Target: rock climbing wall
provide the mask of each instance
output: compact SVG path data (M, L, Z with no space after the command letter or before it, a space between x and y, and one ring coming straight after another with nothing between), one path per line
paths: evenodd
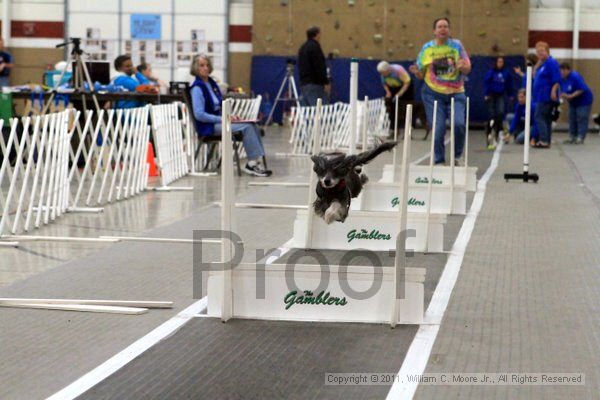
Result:
M527 48L529 1L525 0L425 0L421 1L407 0L254 0L253 37L253 55L294 55L305 39L305 30L312 25L320 26L322 33L322 46L325 53L332 53L336 56L395 60L414 59L422 44L432 38L432 23L435 18L445 16L450 19L452 35L462 40L470 53L479 55L524 54Z

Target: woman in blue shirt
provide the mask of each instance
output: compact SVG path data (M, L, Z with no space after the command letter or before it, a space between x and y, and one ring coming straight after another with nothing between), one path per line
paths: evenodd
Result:
M540 140L536 143L535 147L542 148L549 148L551 144L552 122L552 113L554 108L558 103L558 91L560 84L560 71L558 62L550 55L549 45L545 42L538 42L536 45L536 53L539 59L535 67L532 92L533 101L536 105L536 109L534 117L537 125Z
M222 133L221 118L221 111L222 97L219 86L210 76L213 70L211 60L205 55L198 55L193 58L190 73L197 78L192 82L190 93L196 129L198 136L208 136ZM238 117L232 116L231 132L241 132L243 136L243 142L248 158L248 162L242 170L251 175L265 177L270 176L272 172L266 169L260 164L260 160L265 154L259 131L255 124L249 123L240 123Z
M507 98L512 92L512 78L507 68L505 68L505 62L503 57L497 57L495 63L494 67L487 72L484 82L485 92L484 98L487 104L489 121L486 127L486 132L488 136L488 149L491 150L495 149L499 133L502 129L505 116L505 107ZM492 136L492 128L496 132Z
M569 63L563 63L560 65L561 81L561 97L569 102L569 131L570 137L563 143L570 144L583 144L588 129L589 121L593 99L593 95L590 89L586 84L582 76L575 71L572 71Z

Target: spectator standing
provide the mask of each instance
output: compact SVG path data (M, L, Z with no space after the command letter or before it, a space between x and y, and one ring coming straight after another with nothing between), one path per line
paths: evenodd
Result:
M327 70L325 57L320 44L321 36L320 28L313 26L306 31L307 40L300 48L298 54L298 61L300 88L302 95L302 104L306 106L315 106L318 98L321 98L324 104L328 103L328 95L330 92L329 80L327 76Z
M560 65L561 83L561 97L569 102L569 133L570 137L563 143L570 144L583 144L587 133L593 100L593 94L581 75L575 71L573 71L568 63L563 63Z
M445 163L445 147L444 140L446 119L450 117L451 99L454 99L455 107L455 154L456 164L461 165L460 159L463 153L465 136L465 113L466 97L464 93L464 77L471 72L471 63L467 52L459 40L450 37L450 25L449 18L437 18L433 24L434 39L426 43L422 48L418 56L416 64L411 65L410 70L417 78L426 80L422 90L422 98L425 106L428 123L432 127L434 101L438 100L438 106L436 124L436 132L434 132L435 146L435 164Z
M550 49L548 43L539 41L536 45L536 52L538 59L534 72L534 79L532 89L533 102L536 104L536 111L534 115L539 134L539 140L534 146L538 148L549 148L551 145L552 123L552 116L554 108L558 105L558 92L561 78L559 64L550 54Z
M391 122L390 126L393 131L395 128L395 114L394 105L395 101L399 101L399 116L398 121L404 121L406 105L414 102L414 88L412 84L410 75L400 64L390 64L386 61L381 61L377 66L377 70L381 76L382 85L385 91L385 100L387 112Z
M495 64L487 73L484 82L484 87L485 93L484 98L486 102L488 111L488 121L486 127L488 150L494 150L496 147L500 131L503 130L503 124L505 116L505 108L507 99L512 93L512 78L507 68L505 68L505 62L503 57L496 57Z
M14 62L13 58L11 54L5 50L4 45L4 39L0 37L0 87L10 86L9 80L10 72L14 66Z

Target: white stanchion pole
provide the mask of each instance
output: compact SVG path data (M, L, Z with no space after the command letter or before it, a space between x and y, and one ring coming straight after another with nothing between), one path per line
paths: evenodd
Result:
M527 174L529 173L529 161L530 139L531 110L531 101L532 79L532 67L528 65L526 72L526 99L525 122L525 132L524 151L523 172Z
M359 67L358 60L353 58L351 61L350 70L350 133L350 143L349 154L354 154L356 151L356 139L358 131L357 128L357 117L358 81L358 77Z
M362 151L366 151L367 149L367 138L368 122L367 124L368 116L368 105L369 97L365 95L364 100L363 114L362 123L363 121L362 130Z
M432 136L430 150L429 177L428 175L428 194L426 208L425 238L425 252L429 251L428 250L429 238L430 224L431 206L432 198L433 176L434 163L435 151L435 134L437 115L438 102L434 101L433 115L432 128Z
M394 122L395 120L394 129L394 141L398 143L398 125L399 103L399 97L397 94L395 97L395 111ZM392 182L396 182L396 170L398 166L398 158L397 153L398 155L397 144L393 150L393 155Z
M455 102L453 96L451 99L451 147L450 154L451 164L450 169L451 167L450 192L450 212L454 214L454 196L455 174Z
M308 249L312 248L312 245L314 210L313 204L316 199L316 193L317 177L311 166L310 172L309 185L308 191L309 191L307 215L305 244L304 248ZM317 155L320 151L321 135L320 124L321 126L322 106L322 99L318 98L317 102L314 123L313 128L314 126L312 149L313 155Z
M222 161L221 165L222 181L222 202L221 209L222 225L221 229L225 233L221 245L221 259L223 271L223 287L221 305L221 320L225 322L234 316L233 304L233 277L231 261L233 258L233 238L231 237L234 227L234 182L232 158L233 158L231 124L230 117L232 100L228 99L222 102Z
M465 161L464 164L465 170L465 174L467 174L468 161L469 147L469 133L470 111L470 97L466 97L466 104L465 127L465 136L464 157Z
M406 110L405 129L404 137L402 167L400 178L400 185L401 191L399 195L398 226L398 236L396 239L396 249L394 271L393 273L392 310L390 318L390 325L393 329L397 325L399 314L399 307L398 284L405 284L406 279L398 279L406 276L406 258L405 254L406 250L406 235L408 192L408 175L412 129L411 123L412 119L412 105L408 104ZM406 295L406 290L404 290L404 298Z

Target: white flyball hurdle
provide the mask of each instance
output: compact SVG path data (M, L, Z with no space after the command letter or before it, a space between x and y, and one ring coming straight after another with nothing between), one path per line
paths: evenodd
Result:
M21 119L23 128L20 140L17 133L20 120L10 119L11 130L7 143L1 138L3 157L0 173L0 187L9 187L6 196L0 188L0 200L2 207L2 216L0 220L0 235L4 237L28 231L54 221L67 211L70 193L68 173L70 142L73 131L71 117L77 118L80 113L69 110L62 112L33 117L25 117ZM11 151L15 153L15 166L11 169L10 160ZM12 243L2 242L4 246Z
M405 268L403 258L404 243L398 243L400 251L396 251L396 263L394 267L328 265L280 264L257 265L248 263L235 266L231 264L234 254L231 237L222 241L221 263L223 270L209 272L208 283L208 316L221 318L222 322L234 318L244 318L301 321L387 323L393 327L397 324L418 324L423 321L425 268ZM222 174L222 231L233 232L235 225L235 212L233 176L233 167L224 162ZM223 158L231 158L230 111L230 101L225 101L223 107ZM396 219L396 232L404 231L406 227L406 209L402 207ZM398 285L404 285L404 296L398 296ZM314 140L313 149L318 150L320 140ZM290 274L294 277L292 285L288 285ZM265 289L261 294L258 290L259 286ZM321 111L319 101L317 115ZM400 276L404 276L404 280L398 281ZM325 272L327 279L321 279ZM314 175L311 180L316 183Z
M475 191L477 183L476 173L478 168L468 166L469 118L469 98L467 98L464 157L465 161L465 166L456 166L454 160L454 107L452 101L451 112L450 136L451 146L451 162L450 166L434 165L432 178L429 177L430 166L426 165L412 165L409 174L409 180L410 184L427 186L431 179L434 187L446 186L461 190L463 186L465 191ZM382 178L379 182L395 182L395 175L399 169L399 165L388 164L384 166ZM434 156L435 131L431 136L432 143L430 156L432 160Z

